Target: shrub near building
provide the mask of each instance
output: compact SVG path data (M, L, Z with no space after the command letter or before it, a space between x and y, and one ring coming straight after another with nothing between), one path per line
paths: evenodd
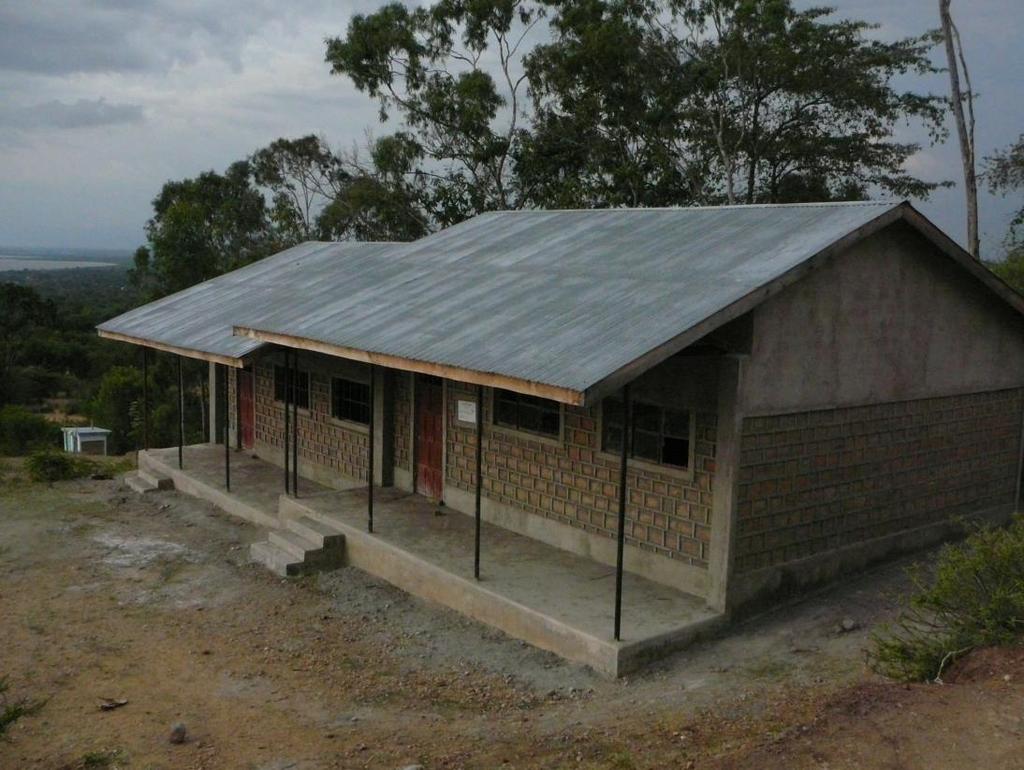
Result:
M919 567L913 574L917 590L896 623L883 629L874 639L871 662L877 672L904 681L938 680L951 663L978 647L1019 643L1024 633L1024 519L1018 518L1007 528L980 528L961 543L944 546L938 556L933 577L927 578Z
M56 448L59 443L60 429L40 415L33 413L21 406L8 405L0 408L0 455L23 455L30 451L47 447Z

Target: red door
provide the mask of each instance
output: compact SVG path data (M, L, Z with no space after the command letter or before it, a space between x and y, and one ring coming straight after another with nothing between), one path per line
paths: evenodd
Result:
M255 408L253 394L253 376L250 371L238 370L236 374L238 378L238 390L239 410L241 430L241 438L242 448L251 449L254 444L254 436Z
M442 465L444 432L443 421L442 384L439 378L418 375L415 385L415 424L416 492L434 500L441 500L443 493L443 472Z

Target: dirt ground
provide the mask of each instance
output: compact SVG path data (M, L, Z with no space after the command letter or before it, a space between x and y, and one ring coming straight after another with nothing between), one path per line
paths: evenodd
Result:
M1024 768L1024 651L990 649L968 659L946 677L946 684L905 687L879 680L867 671L863 654L872 628L895 613L893 598L906 588L902 562L887 565L746 623L625 680L609 681L442 608L410 597L354 569L286 581L247 563L248 544L263 537L258 528L230 519L208 504L171 492L136 497L116 480L30 484L12 460L0 472L0 676L9 678L10 696L45 701L38 711L17 721L0 742L0 768L237 768L307 770L323 768L737 768ZM186 742L175 746L167 738L176 722L187 728ZM98 708L102 699L127 699L125 706L106 712Z

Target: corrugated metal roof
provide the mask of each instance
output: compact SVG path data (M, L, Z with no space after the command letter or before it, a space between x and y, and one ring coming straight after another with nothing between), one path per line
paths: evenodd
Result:
M392 247L387 259L358 251L346 253L339 281L312 281L301 302L255 305L236 315L236 326L352 349L503 376L581 392L899 205L891 202L706 208L498 212L484 214L410 244Z
M322 281L338 285L344 284L347 271L345 256L357 253L373 256L386 252L392 243L327 243L307 242L226 274L214 278L132 310L99 325L97 330L205 356L240 359L262 345L258 340L233 335L233 326L241 314L254 310L261 311L302 302L312 284Z
M230 334L233 325L268 338L276 335L356 351L515 379L580 394L617 371L759 289L870 222L901 206L892 202L691 208L497 212L485 214L408 244L307 243L124 314L98 327L103 332L176 348L238 359L258 348L259 340Z

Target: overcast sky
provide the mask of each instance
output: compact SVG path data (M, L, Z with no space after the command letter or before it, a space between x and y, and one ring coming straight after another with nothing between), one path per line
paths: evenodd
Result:
M382 3L365 0L282 2L278 0L64 0L0 0L0 246L132 248L141 243L151 201L164 182L223 167L278 137L321 132L334 146L364 145L368 129L379 135L390 129L377 124L376 107L341 77L330 76L324 60L324 37L343 34L352 13L371 11ZM1024 131L1024 2L1019 0L954 0L953 5L978 93L978 147L981 155L1006 146ZM937 25L937 0L833 0L839 14L878 22L884 38L915 34ZM983 195L981 236L988 255L996 254L1012 210L1022 201ZM960 166L953 138L943 146L926 149L912 160L913 171L926 178L960 180ZM955 237L964 240L962 191L958 188L938 192L919 207ZM917 84L921 89L946 93L946 80L939 77Z

